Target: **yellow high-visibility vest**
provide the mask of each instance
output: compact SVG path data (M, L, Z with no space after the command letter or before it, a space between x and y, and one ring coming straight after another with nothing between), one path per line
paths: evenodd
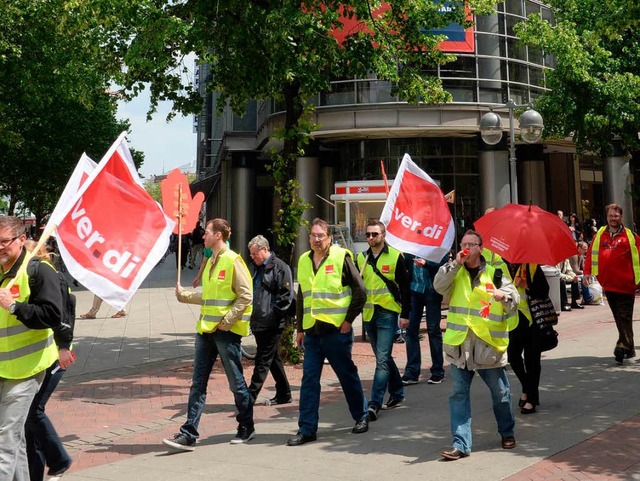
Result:
M53 331L49 329L31 329L27 327L5 309L0 309L0 377L7 379L26 379L50 367L58 357L58 351L53 338ZM27 303L31 292L29 286L29 278L24 268L24 274L17 279L13 287L19 294L14 301ZM12 280L8 278L3 281L1 286L4 287ZM25 256L23 263L28 262L28 256Z
M499 352L506 352L509 340L509 333L517 324L517 318L508 314L501 303L495 300L491 302L488 317L484 318L480 315L480 311L492 297L490 290L495 289L493 282L494 269L487 264L485 269L480 275L480 284L475 288L471 290L471 280L468 272L464 267L459 270L454 281L455 286L451 296L447 318L447 327L443 339L443 343L455 346L463 343L470 328L481 339L492 346Z
M624 229L630 246L634 275L634 279L636 284L640 283L640 262L634 234L626 226ZM600 239L607 226L604 226L599 229L592 242L591 259L591 275L596 276L598 275L598 262Z
M393 312L401 313L401 306L395 299L380 276L374 272L368 261L362 273L367 296L365 305L363 309L363 321L367 322L372 319L374 311L374 305L378 305ZM379 272L393 283L395 283L395 274L398 261L400 257L400 252L388 245L388 252L381 252L377 259L376 266ZM358 254L358 266L363 265L366 257L364 253Z
M242 257L228 249L221 253L211 274L211 260L207 261L202 277L203 283L201 314L197 324L197 332L201 334L214 332L218 325L230 310L237 297L232 288L234 271L238 259L240 260L248 278L251 277ZM249 332L249 322L253 308L250 303L242 315L241 319L234 323L230 330L241 336L247 336Z
M346 254L350 255L347 250L332 244L327 258L314 275L313 263L309 251L303 254L298 261L298 280L303 296L303 329L309 329L315 324L316 320L334 325L339 328L344 321L352 298L351 287L342 285L342 274Z

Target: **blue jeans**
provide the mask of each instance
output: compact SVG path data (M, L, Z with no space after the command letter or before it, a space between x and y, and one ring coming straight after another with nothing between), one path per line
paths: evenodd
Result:
M235 405L238 412L236 419L240 426L253 427L253 405L243 374L240 344L241 336L229 331L216 330L212 333L196 334L195 343L195 355L191 386L189 394L186 423L180 428L180 432L185 434L192 440L199 438L198 427L205 405L208 381L211 372L218 355L220 357L230 388L234 396Z
M404 398L403 384L396 364L392 356L395 332L398 325L398 314L394 312L375 305L372 319L364 324L369 340L376 358L376 367L372 387L369 406L380 408L383 403L384 395L388 387L389 392L392 399Z
M451 429L453 437L453 447L467 454L471 453L472 443L470 388L475 372L459 368L451 364L451 375L453 383L453 391L449 398L449 403L451 423ZM511 407L511 399L510 386L505 367L484 369L476 371L490 389L493 403L493 410L498 426L498 432L503 437L514 436L515 419Z
M26 445L30 476L30 481L40 481L44 479L45 466L49 465L50 471L57 472L69 466L72 460L63 445L53 425L45 412L46 404L64 374L65 370L59 368L59 364L57 360L53 365L48 368L43 382L31 405L25 426Z
M321 388L320 381L325 357L338 377L353 419L357 421L364 419L367 415L367 402L357 368L352 360L353 331L344 334L337 331L318 336L314 334L308 334L304 336L304 346L303 375L300 392L299 411L299 432L308 435L313 435L317 432L319 417L319 408Z
M430 296L420 293L412 291L412 302L408 328L405 336L407 356L407 361L404 373L404 378L414 380L418 380L421 369L421 354L419 336L420 325L423 311L426 307L426 318L431 360L432 359L431 374L435 376L444 377L443 354L443 338L440 326L441 316L441 296L435 295Z

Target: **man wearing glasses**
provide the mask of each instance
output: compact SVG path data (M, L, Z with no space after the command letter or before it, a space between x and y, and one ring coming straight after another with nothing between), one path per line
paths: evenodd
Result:
M240 343L241 337L249 334L249 321L252 310L252 285L249 271L242 257L227 247L226 242L230 234L230 225L225 219L213 219L206 224L204 239L205 246L212 249L212 256L206 263L202 277L202 293L184 290L178 283L176 287L176 296L179 302L201 305L201 314L196 326L195 357L187 411L187 420L172 439L164 439L163 443L175 449L183 451L193 451L199 434L198 427L205 405L208 381L216 359L220 357L237 409L236 419L238 423L237 434L230 444L241 444L250 441L254 436L253 405L243 374Z
M31 404L45 376L46 371L58 358L58 350L54 341L52 328L60 326L62 317L62 298L59 281L55 269L43 266L37 270L37 275L30 282L25 265L28 261L24 245L25 239L23 221L13 216L2 216L0 220L0 264L2 276L0 280L0 350L2 354L0 360L0 480L29 480L29 473L24 432L24 426ZM11 288L7 287L12 278L16 280Z
M392 356L394 336L399 323L400 327L404 329L408 327L411 304L410 283L402 254L385 242L386 229L381 221L369 221L366 230L366 236L369 247L367 251L358 255L357 266L363 277L367 297L363 312L364 325L376 359L376 366L368 409L369 421L378 419L380 409L392 409L401 405L404 400L404 392L403 383L397 366ZM387 387L390 395L386 404L382 404Z
M456 258L441 267L434 280L434 289L442 295L450 297L446 331L443 340L445 354L450 363L453 391L449 398L449 403L453 446L440 451L444 460L456 460L470 455L472 446L470 387L476 371L490 389L493 402L493 410L501 437L503 449L513 449L516 445L514 434L515 420L511 406L510 386L506 370L509 333L517 324L517 317L510 315L516 310L520 297L515 287L506 276L498 283L493 266L488 265L482 255L482 238L477 232L470 230L464 234Z
M327 221L317 218L311 222L310 240L311 250L301 255L298 263L297 340L299 346L304 346L303 376L300 393L298 433L287 441L288 446L297 446L316 440L319 419L320 381L325 357L338 377L352 417L356 423L352 430L355 435L368 431L367 403L357 369L352 359L353 332L352 323L364 306L366 296L363 282L351 258L351 252L333 244Z
M272 405L291 403L291 390L279 352L280 339L285 323L287 314L295 302L291 270L289 266L271 252L268 240L263 235L258 235L247 244L252 261L249 267L253 282L253 310L250 321L251 330L255 338L257 348L255 360L255 365L249 389L253 404L255 402L270 371L273 376L276 390L276 395L265 403Z

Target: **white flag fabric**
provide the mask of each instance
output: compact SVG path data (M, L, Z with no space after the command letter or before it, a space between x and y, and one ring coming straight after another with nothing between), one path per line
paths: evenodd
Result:
M68 199L60 198L60 211L56 213L58 246L69 273L82 284L116 309L122 309L168 248L170 235L175 223L167 217L161 207L144 189L137 173L123 132L97 166L82 180L88 165L82 158L83 167L77 167L73 174L79 171L80 181L76 193Z
M384 207L380 220L385 224L387 233L386 238L388 244L402 252L410 253L416 256L438 263L450 250L455 239L455 225L443 193L433 179L413 162L408 154L405 154Z
M97 166L97 165L90 157L83 153L70 178L66 185L56 206L49 219L48 224L57 226L72 207L72 203L82 184L86 181Z

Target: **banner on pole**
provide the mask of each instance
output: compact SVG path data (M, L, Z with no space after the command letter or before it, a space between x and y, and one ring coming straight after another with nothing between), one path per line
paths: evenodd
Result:
M400 251L409 253L434 262L439 262L450 250L455 239L455 225L443 193L440 188L429 175L419 168L411 159L409 155L405 154L384 207L380 220L386 225L386 239L389 244Z

